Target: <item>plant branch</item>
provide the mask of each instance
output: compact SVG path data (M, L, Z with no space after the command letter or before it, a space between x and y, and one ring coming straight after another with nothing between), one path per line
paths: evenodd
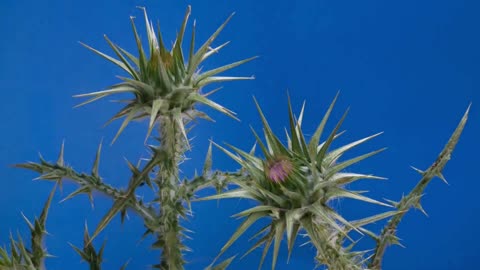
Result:
M60 182L64 179L69 179L81 186L77 190L66 197L63 201L70 199L77 195L84 193L88 195L91 201L92 199L92 192L97 191L115 200L122 198L126 195L123 192L103 182L100 176L90 175L84 173L80 173L69 167L48 162L40 157L40 163L29 162L27 163L13 165L16 166L14 167L28 169L42 174L35 180L47 180ZM127 201L127 206L132 209L146 221L153 220L156 214L153 208L145 205L143 202L135 198L132 198Z
M398 203L394 203L398 210L398 213L392 217L384 228L377 242L377 245L368 268L376 270L380 270L384 253L387 247L392 244L398 244L398 239L395 234L398 226L400 222L405 215L407 211L414 207L424 212L420 202L422 196L425 189L432 179L436 176L446 182L442 174L442 170L443 170L458 142L468 118L470 106L469 106L457 127L444 148L435 161L426 171L423 171L413 168L422 175L421 179L408 195L403 197Z

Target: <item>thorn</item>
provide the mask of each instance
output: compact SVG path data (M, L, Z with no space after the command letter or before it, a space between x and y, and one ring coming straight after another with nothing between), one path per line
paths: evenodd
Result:
M21 214L28 226L29 226L30 230L34 230L34 226L32 224L24 214L22 211Z
M252 147L249 153L250 155L254 155L256 149L257 143L258 142L255 142Z
M63 140L62 143L61 148L58 159L57 160L57 165L60 166L64 166L64 144L65 140Z
M93 210L95 209L94 204L92 192L91 191L88 193L88 197L91 205L92 210Z
M445 178L441 172L439 172L435 175L438 177L442 180L445 184L450 185Z
M43 165L43 163L47 163L40 152L38 153L39 157L39 158L42 163Z
M384 200L390 203L396 208L398 208L399 203L395 201L384 198Z
M429 217L428 215L420 203L416 203L418 204L414 204L414 207L422 212L425 216Z
M419 173L423 176L425 173L425 172L415 167L411 166L410 166L412 169Z
M415 208L421 211L424 215L428 217L428 215L424 209L423 208L420 201L424 194L420 194L422 195L417 195L412 198L411 205Z
M92 169L92 175L95 177L99 177L98 170L99 170L99 166L101 151L102 146L103 142L103 138L102 138L100 143L97 149L97 150L94 162Z
M212 143L210 138L210 143L207 152L206 157L204 163L203 171L203 175L205 175L212 170Z

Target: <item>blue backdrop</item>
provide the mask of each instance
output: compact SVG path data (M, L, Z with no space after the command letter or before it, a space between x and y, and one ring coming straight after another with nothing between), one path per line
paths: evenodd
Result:
M117 82L118 69L79 45L80 40L102 51L110 52L102 34L107 34L115 42L130 51L135 49L129 19L130 14L136 17L144 38L142 14L135 6L147 6L151 20L160 20L165 40L173 42L188 3L193 7L192 18L197 19L197 41L203 42L232 11L237 13L215 44L230 40L231 44L204 65L208 68L255 55L260 58L228 73L237 76L255 75L257 80L224 84L225 89L214 96L214 100L237 112L242 121L237 122L217 113L211 113L217 123L200 122L191 134L195 137L189 161L182 165L184 175L191 176L196 168L201 170L209 138L219 143L228 142L248 150L254 141L248 125L258 128L260 123L251 96L256 96L276 132L281 133L287 124L286 91L290 92L295 110L306 100L305 133L311 134L337 91L342 91L333 119L337 120L348 106L352 108L343 126L347 132L340 141L344 143L382 131L383 135L354 151L352 155L387 146L388 150L352 168L355 172L370 173L390 178L383 182L361 182L355 188L370 190L373 198L398 199L414 186L419 177L409 166L425 168L431 164L446 142L469 103L473 102L469 123L444 173L450 185L434 180L426 191L423 202L429 218L417 211L409 212L399 227L399 236L406 248L395 246L387 250L383 269L474 269L478 261L480 235L475 230L480 226L478 192L479 136L480 72L479 2L466 0L394 1L262 1L254 0L232 1L145 1L92 1L41 1L3 0L0 4L0 74L2 130L0 140L0 242L7 244L9 232L19 230L24 239L28 239L28 231L20 212L31 218L38 215L53 184L30 181L38 175L28 171L10 168L11 164L37 160L38 151L48 160L55 161L61 143L65 138L65 157L68 164L81 171L90 171L97 145L103 138L110 143L121 122L102 128L103 123L119 108L119 104L103 101L76 109L71 108L81 101L71 97L76 94L95 91ZM56 193L47 224L50 235L46 240L49 252L58 257L46 260L48 269L88 269L68 244L82 245L82 232L85 219L92 230L112 203L108 199L96 195L94 211L84 195L63 203L57 203L77 186L67 182L62 193ZM186 243L195 251L186 255L189 269L201 269L209 264L240 222L229 216L253 204L247 201L234 200L221 202L200 202L193 205L194 214L185 225L194 232ZM122 227L118 218L97 238L96 245L107 239L105 269L117 269L130 258L129 269L143 269L158 262L159 252L149 250L150 240L139 242L143 229L141 220L133 214ZM143 143L147 122L132 123L112 147L105 145L100 171L106 182L125 188L129 174L124 158L134 161L147 155ZM278 269L312 269L314 252L309 245L295 249L290 263L286 264L286 246L281 249ZM345 200L339 204L340 211L349 218L362 217L384 209ZM233 263L231 269L256 269L261 254L261 250ZM214 153L214 168L233 170L238 166L216 149ZM248 234L231 248L225 256L245 252L248 247ZM372 243L366 240L361 247L369 248Z

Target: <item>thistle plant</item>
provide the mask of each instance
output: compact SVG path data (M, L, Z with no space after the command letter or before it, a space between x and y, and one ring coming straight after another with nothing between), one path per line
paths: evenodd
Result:
M31 242L30 249L28 249L19 232L17 241L11 233L10 237L10 255L7 248L0 248L0 269L11 270L28 270L45 269L44 259L50 256L44 246L44 238L47 233L46 228L46 222L49 209L56 189L56 185L50 193L49 197L45 203L39 218L35 218L33 223L26 217L22 213L22 215L30 230Z
M131 21L135 40L138 50L138 57L115 44L105 35L106 40L117 57L115 58L82 43L85 47L121 68L130 77L118 77L123 81L100 91L75 96L91 98L77 106L82 106L105 97L122 93L128 93L133 95L122 109L109 120L107 124L117 119L125 118L112 142L113 143L131 121L147 118L149 122L146 141L150 138L156 139L158 145L148 145L152 156L142 168L126 161L132 173L127 190L120 190L104 183L99 175L100 145L90 175L79 173L63 164L63 144L58 163L52 164L42 159L40 163L29 163L16 165L42 173L39 179L52 180L60 182L64 179L71 179L81 186L65 199L71 198L79 194L86 193L91 197L92 191L100 191L115 200L112 208L106 213L85 245L89 247L90 243L111 221L120 212L123 223L128 208L135 210L144 220L147 230L145 235L153 234L157 239L152 248L162 249L160 263L154 266L160 269L183 269L184 261L182 252L189 249L181 243L185 233L179 219L186 216L187 206L195 191L204 187L208 183L217 181L215 176L182 181L179 174L179 165L185 158L185 153L189 148L189 141L187 127L193 121L199 118L211 120L209 116L195 108L201 103L236 119L234 112L211 100L209 96L219 89L203 93L203 89L210 84L228 81L253 79L253 77L233 77L217 75L254 59L255 57L246 59L206 71L200 71L199 65L228 44L228 41L212 49L212 44L231 18L231 15L195 52L195 22L193 26L187 61L182 49L185 32L191 10L189 6L172 49L168 50L165 46L159 28L157 32L149 19L146 10L142 7L146 26L148 46L144 49L132 17ZM145 203L136 197L136 189L145 183L157 194L152 202ZM153 128L158 126L158 137L152 137Z
M392 244L400 244L395 234L397 226L407 211L413 207L425 212L420 203L420 199L426 186L436 176L446 182L442 172L462 132L468 116L468 109L449 141L432 166L425 171L413 168L422 175L422 179L412 191L398 202L391 201L381 202L363 195L364 191L353 191L348 188L349 184L363 179L380 180L384 178L369 174L344 172L352 165L380 153L384 148L342 161L341 157L348 151L376 137L382 133L375 134L336 148L331 150L332 143L343 133L338 131L347 114L348 109L323 142L320 139L338 96L337 94L311 138L307 141L302 131L303 107L298 118L294 116L290 100L288 104L289 130L286 134L287 141L285 145L272 130L258 103L255 101L262 123L265 144L256 131L252 129L256 142L260 149L261 155L255 154L256 146L247 152L228 144L230 151L218 145L216 146L241 166L242 176L231 181L238 187L234 190L203 198L199 200L239 198L255 200L258 204L233 216L245 219L221 250L217 258L223 254L245 231L261 218L268 218L269 223L258 231L251 239L258 239L245 254L244 257L254 250L263 246L263 252L259 265L260 269L273 242L273 252L271 269L275 269L281 242L286 237L289 259L299 232L304 232L317 251L316 261L321 266L331 269L381 269L381 263L386 247ZM346 220L333 206L332 201L347 198L388 207L387 211L357 220ZM368 250L356 250L355 246L359 241L353 240L352 231L371 237L377 243L373 253ZM379 236L365 227L365 226L387 218L391 218Z
M149 146L153 153L152 157L142 171L129 163L133 176L128 188L115 202L111 209L104 217L93 234L94 238L108 224L117 213L126 210L127 202L135 197L135 189L145 181L152 189L154 184L158 190L155 202L159 203L160 211L148 226L148 233L155 233L158 240L153 246L162 250L161 262L157 267L163 269L183 269L182 251L187 249L182 243L183 228L179 224L179 217L185 217L186 211L183 203L189 200L188 195L181 190L178 166L183 159L185 151L189 148L189 140L185 126L197 118L210 119L207 115L195 108L196 104L201 103L235 118L234 113L208 98L212 92L203 94L201 90L209 84L226 81L252 79L252 77L224 77L216 75L254 59L250 58L200 73L198 67L205 60L227 44L226 42L213 50L210 46L231 18L229 17L196 52L194 51L195 39L195 22L193 27L187 64L185 63L182 45L190 11L189 7L182 23L179 33L171 51L166 50L160 31L156 35L154 26L149 20L145 9L143 9L147 33L149 56L145 53L132 17L132 26L138 49L138 58L113 43L105 35L105 38L119 59L115 59L86 45L91 50L120 67L132 77L121 78L123 82L112 86L102 91L78 95L76 97L93 97L81 105L115 94L128 92L135 96L110 120L125 118L113 141L115 141L131 120L149 118L148 137L157 123L159 128L158 146ZM158 173L151 178L148 173L158 166Z
M212 47L213 43L229 21L231 16L195 51L195 21L192 28L188 52L184 55L182 47L191 10L189 6L171 50L166 47L159 28L155 28L142 7L146 30L147 47L143 45L132 16L131 21L137 53L128 52L104 36L116 57L108 55L82 43L87 48L120 68L128 77L119 77L120 82L103 90L74 96L87 99L77 106L82 106L104 98L129 93L130 99L120 101L125 104L107 123L124 119L113 139L114 143L131 121L147 119L148 125L145 142L151 155L144 164L126 161L131 172L127 189L121 189L104 182L100 175L101 143L98 147L90 173L80 172L65 164L63 143L56 163L40 158L40 162L17 163L16 167L32 170L40 174L39 180L54 181L55 185L39 218L32 223L26 219L31 231L31 248L27 248L20 235L17 240L11 237L10 249L0 248L0 269L45 269L44 259L49 256L43 242L46 231L47 213L57 186L65 180L73 181L79 187L62 201L85 193L93 204L93 192L98 192L112 199L113 204L91 234L85 224L83 247L71 246L92 269L101 270L105 243L97 250L92 242L118 214L124 223L128 209L142 218L146 229L143 237L155 238L152 248L161 250L161 256L152 268L174 270L185 268L184 252L190 250L183 244L189 230L182 226L193 201L234 198L242 198L256 201L257 205L235 215L245 220L223 247L214 261L207 269L226 269L236 257L231 257L213 266L219 257L253 224L264 217L270 222L253 236L258 239L245 255L263 246L260 268L273 242L273 252L271 268L275 269L282 240L286 238L289 259L295 246L298 235L305 234L309 242L317 251L315 258L319 265L332 269L379 269L387 246L399 243L395 231L406 212L413 207L423 210L420 201L424 189L435 176L444 179L442 171L458 141L467 120L468 110L442 152L431 167L424 171L416 169L422 177L417 186L398 202L376 200L349 188L349 184L361 180L384 180L379 176L345 171L352 165L380 153L381 149L342 161L343 155L350 150L380 135L376 134L333 149L332 144L342 133L340 129L346 113L322 141L327 123L337 99L336 96L311 138L307 138L302 130L303 106L298 118L294 115L290 99L288 105L288 129L285 143L273 132L259 104L255 101L262 122L264 139L252 128L257 144L248 152L231 145L229 150L213 142L209 145L202 173L191 178L183 177L178 166L185 161L190 145L189 131L197 119L212 120L209 116L198 109L198 105L205 105L237 120L235 113L210 99L211 95L221 88L204 91L210 84L239 80L250 80L254 77L239 77L221 76L225 72L256 58L252 57L206 71L202 71L200 65L211 56L218 53L228 42ZM331 201L346 198L387 207L384 212L357 220L348 220L339 213ZM213 144L241 165L237 171L212 170L212 148ZM377 245L371 250L356 250L355 233L372 237ZM147 185L155 195L152 201L144 201L136 192L141 185ZM369 230L365 226L384 219L389 219L384 229L378 234ZM213 186L218 194L202 198L195 197L198 190ZM235 190L225 191L228 184L236 186ZM128 265L124 264L121 269L126 269Z

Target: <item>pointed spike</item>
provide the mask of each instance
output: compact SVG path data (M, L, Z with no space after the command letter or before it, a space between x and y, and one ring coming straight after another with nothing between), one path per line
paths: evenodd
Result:
M202 96L207 97L217 92L222 89L223 89L223 87L219 87L215 89L210 91L209 92L204 94L204 95Z
M63 140L62 143L60 151L56 164L59 166L64 166L64 148L65 140Z
M182 45L186 27L189 17L191 13L191 7L190 4L187 8L187 10L179 32L175 41L175 43L172 50L172 55L179 60L177 61L179 62L175 62L175 66L176 64L178 69L179 67L182 73L185 73L184 60L182 49Z
M192 30L192 34L190 44L189 54L188 61L189 61L193 58L194 52L195 42L196 24L196 20L194 20L193 23Z
M177 109L176 116L177 117L174 117L178 127L179 127L182 134L184 138L187 149L191 150L191 147L189 143L189 139L187 135L187 133L185 129L184 123L180 112Z
M79 42L80 44L88 49L93 52L104 58L109 61L113 63L125 71L130 74L130 71L126 65L120 61L114 58L99 51L81 42ZM131 73L132 77L134 76ZM133 21L132 22L133 24Z
M252 147L250 151L249 150L249 154L253 156L255 153L256 148L257 144L256 142L255 142Z
M123 198L119 198L121 199L116 200L112 207L104 216L97 226L97 227L89 240L87 244L91 244L91 243L106 227L112 220L116 214L124 208L126 204L127 200Z
M272 150L275 154L287 154L288 151L278 138L274 133L271 128L258 102L255 97L253 97L256 107L261 119L265 135L268 148Z
M399 202L394 201L389 199L384 198L384 200L390 203L390 204L396 208L398 208Z
M128 70L128 72L134 79L139 80L141 80L140 79L137 72L131 64L129 63L121 52L121 48L114 44L107 36L108 35L104 35L104 37L107 42L124 65Z
M356 163L366 159L379 153L385 150L386 150L386 148L382 148L382 149L377 150L348 160L338 164L330 168L325 177L325 179L327 179L331 177L336 173Z
M268 239L265 244L264 249L262 253L262 256L259 265L258 270L260 270L261 269L267 254L273 241L274 237L273 230L271 230L271 235Z
M155 35L155 30L154 32L153 26L149 20L148 17L145 7L136 7L143 10L144 14L145 24L147 32L147 36L149 43L150 52L152 53L156 46L157 48L158 46L158 42Z
M295 243L296 238L300 228L300 224L296 223L295 223L293 227L293 232L291 232L291 234L290 241L288 241L287 246L288 248L287 263L288 264L290 260L293 249L293 247Z
M384 219L391 217L401 212L394 210L392 211L390 211L375 215L367 217L362 219L350 221L350 223L358 229L361 230L361 227L366 225L371 224Z
M225 114L230 117L238 121L241 121L235 116L235 112L232 111L213 101L209 99L204 96L198 94L198 93L194 93L189 96L191 100L201 103L218 111Z
M126 158L123 159L126 161L127 165L132 173L134 177L136 177L140 174L140 170L132 163Z
M420 203L419 201L417 204L414 204L414 207L419 210L426 216L428 217L428 215L421 204Z
M194 81L194 85L198 84L200 85L202 81L212 77L223 72L231 69L258 58L258 56L255 56L242 60L223 66L207 71L198 75L198 77L195 77Z
M335 105L336 102L339 95L339 92L337 92L336 96L335 96L323 118L317 128L309 143L309 154L312 161L316 160L316 156L317 152L316 149L318 145L325 126Z
M101 94L103 95L98 95L92 98L88 99L88 100L74 106L73 108L75 109L85 105L89 103L93 102L109 95L105 94Z
M325 166L330 166L338 160L343 154L351 149L364 143L382 134L383 134L383 132L379 132L379 133L372 135L345 145L338 148L326 154L325 161ZM334 138L334 140L343 133L344 132L339 132Z
M286 222L282 221L278 223L276 223L275 230L275 235L274 237L275 239L272 257L272 262L271 269L274 270L275 270L276 265L279 251L280 246L283 236L285 229L285 223Z
M411 168L423 176L425 173L425 172L415 167L411 166L410 165Z
M459 140L468 119L469 112L471 104L468 107L461 120L458 124L456 128L446 144L435 162L428 170L429 171L434 170L434 172L441 172L443 168L449 159Z
M138 107L136 108L134 108L130 111L117 132L117 133L111 143L112 146L122 132L139 110Z
M349 108L347 108L347 109L344 113L341 118L336 125L334 129L329 136L318 153L317 154L316 161L317 159L317 164L321 165L322 164L325 156L330 146L334 139L337 132L344 121L349 111Z
M205 270L226 270L227 268L236 257L238 255L234 255L234 256L228 258L212 268L210 268L211 266Z
M400 243L400 240L402 240L398 237L394 235L390 235L389 240L390 243L396 245L400 246L404 248L406 247Z
M250 124L250 128L256 139L256 143L259 145L262 152L266 159L267 158L270 156L266 146L264 145L259 136L255 131L253 127Z
M300 129L301 129L301 127L303 119L304 111L305 111L306 101L304 101L302 105L302 106L297 122L297 128Z
M62 203L74 197L79 194L83 193L87 193L90 192L90 188L86 186L85 186L78 188L78 189L71 193L66 197L59 202Z
M207 175L212 169L212 140L210 140L209 146L207 152L207 153L204 164L203 171L203 175Z
M203 44L189 61L187 71L187 82L192 77L195 71L204 58L207 51L210 46L210 45L216 38L224 28L230 20L233 17L234 13L228 17L220 27L218 27L216 31L209 37L207 41Z
M32 231L34 230L34 226L33 225L29 220L24 214L22 211L21 214L23 218L27 224L30 230Z
M365 196L361 195L362 192L356 191L346 190L341 188L335 187L331 187L329 190L329 194L327 193L326 197L330 198L328 199L334 198L341 197L353 199L370 203L380 205L387 207L392 207L392 205L387 204L370 198Z
M435 175L438 177L446 184L449 185L449 184L442 173L440 172L439 172Z
M93 92L81 94L74 95L73 97L86 97L95 96L93 97L105 96L113 94L128 93L138 93L138 90L132 87L132 86L125 83L121 83L111 86L104 90ZM73 108L78 107L82 105L77 105ZM88 101L88 103L90 102L92 101Z
M301 146L300 148L300 143L299 139L297 135L297 130L295 120L291 103L291 99L290 96L287 90L288 103L289 117L290 131L292 138L288 141L292 144L289 147L290 150L291 148L294 152L298 153L302 151ZM287 133L287 137L288 137L288 133L286 132Z
M87 193L88 198L91 206L92 210L95 209L94 204L93 195L91 191Z
M135 25L134 18L136 17L131 16L130 19L134 35L138 51L139 55L138 61L139 63L140 74L144 74L146 69L146 61L145 52L144 52L140 37L139 36Z
M93 176L99 178L99 165L101 153L102 146L103 142L103 138L102 138L98 147L97 150L95 158L92 169L92 172L91 172Z
M245 164L244 163L244 161L237 155L229 151L223 147L219 145L212 141L210 141L210 142L222 151L231 158L241 165Z
M51 191L47 200L45 203L44 207L42 210L39 220L42 224L44 227L45 225L46 220L48 213L48 211L50 207L51 203L55 193L57 185L54 185L54 186Z
M217 256L214 261L218 260L218 259L235 241L254 223L260 218L264 216L264 214L262 213L255 213L250 215L249 215L238 228L236 231L227 242L221 249L220 253Z
M157 119L157 117L159 110L163 104L165 100L161 99L155 99L152 104L150 116L149 129L146 137L145 140L146 141L150 135L153 128Z
M202 61L206 60L209 57L214 54L220 53L218 52L224 47L230 43L230 41L228 41L214 48L209 47L207 52L205 54L201 60Z
M115 120L119 119L124 116L131 112L134 106L134 104L132 103L130 103L125 106L112 117L107 121L105 123L103 126L104 127L108 126L110 124Z
M210 84L213 83L218 83L230 81L245 80L254 80L255 78L255 76L251 75L253 76L245 77L223 76L214 76L206 78L199 82L196 82L196 87L200 88Z
M43 157L41 153L39 152L38 154L40 161L42 165L49 164Z

